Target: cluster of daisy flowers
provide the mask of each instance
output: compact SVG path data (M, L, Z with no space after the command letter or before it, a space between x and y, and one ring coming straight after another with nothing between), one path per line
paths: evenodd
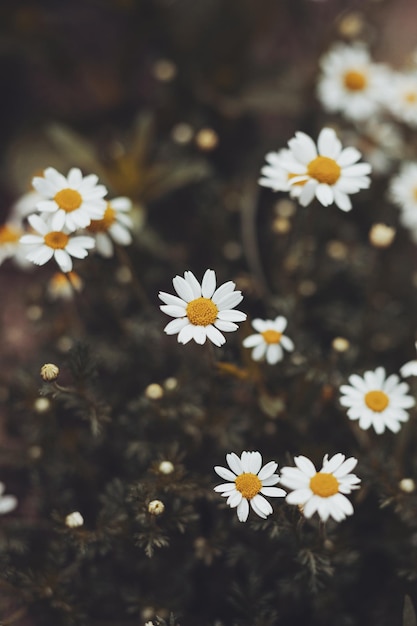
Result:
M114 252L114 243L125 246L132 242L131 229L132 223L128 213L131 208L131 201L125 197L120 197L110 200L105 199L107 188L99 183L97 175L91 174L84 177L80 169L72 168L66 177L51 167L47 167L41 176L35 176L32 181L33 191L27 194L15 205L9 222L0 228L0 263L10 257L42 266L53 259L63 273L69 275L73 268L73 259L84 259L93 248L103 257L111 257ZM74 274L68 284L77 290L81 287L81 280ZM25 235L23 223L27 220L28 231ZM57 289L53 292L59 295L60 291L57 278ZM63 289L63 298L69 293Z
M234 453L226 454L227 467L217 466L213 469L226 482L217 486L213 489L227 499L226 503L232 508L236 508L238 520L244 522L248 519L250 508L261 518L265 519L274 511L266 497L285 497L287 504L297 505L304 516L310 519L316 512L324 523L330 518L338 522L353 514L353 506L346 496L359 487L360 479L351 472L358 463L354 457L347 458L339 452L330 458L325 454L321 468L318 472L311 460L304 456L298 456L294 458L295 467L283 467L280 475L276 473L279 465L273 460L263 466L261 453L244 451L240 457ZM289 493L277 485L278 483L291 491Z

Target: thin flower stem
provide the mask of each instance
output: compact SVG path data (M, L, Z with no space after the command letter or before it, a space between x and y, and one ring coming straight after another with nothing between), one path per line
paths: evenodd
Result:
M142 306L147 309L151 308L151 304L147 295L141 284L138 279L132 262L129 256L126 252L125 249L120 246L115 246L116 254L121 265L125 265L130 271L133 289L137 299Z

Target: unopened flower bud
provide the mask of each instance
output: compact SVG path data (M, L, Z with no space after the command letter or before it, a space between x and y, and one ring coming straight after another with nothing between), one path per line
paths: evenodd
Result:
M59 371L60 371L57 365L50 363L46 363L48 364L45 364L41 367L40 374L43 380L47 382L51 382L56 380L57 379L59 375Z
M161 515L164 511L165 510L165 506L162 501L158 500L152 500L148 505L148 512L152 515L157 516Z
M84 525L84 520L81 514L77 511L75 511L66 516L65 521L65 525L69 527L70 528L76 528Z
M159 465L158 469L160 473L167 475L171 474L174 470L174 465L169 461L162 461Z

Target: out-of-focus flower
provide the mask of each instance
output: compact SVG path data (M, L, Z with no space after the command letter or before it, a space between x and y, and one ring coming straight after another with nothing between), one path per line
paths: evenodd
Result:
M66 516L65 521L65 525L70 528L77 528L83 526L84 522L83 516L82 516L80 512L76 511L74 511Z
M397 176L393 177L390 183L389 190L390 199L400 208L400 220L403 226L410 228L417 227L417 163L413 162L404 162Z
M369 187L371 167L368 163L356 163L361 158L361 154L356 148L350 147L342 149L342 145L332 128L323 128L319 135L317 146L309 136L302 132L297 132L295 137L288 142L289 149L284 156L279 158L279 163L290 175L288 182L291 188L296 185L301 185L302 189L298 199L302 206L307 206L316 197L322 205L327 206L334 202L342 211L349 211L352 207L349 195Z
M262 467L262 455L258 452L251 452L243 451L240 458L234 453L226 454L226 460L230 469L216 465L214 470L220 477L229 482L216 486L214 490L227 498L227 504L232 508L237 508L238 521L245 522L249 514L249 503L256 514L264 519L273 512L272 505L262 496L277 497L283 497L287 494L282 488L273 487L280 481L279 477L275 472L278 466L277 462L271 461Z
M293 490L286 497L287 503L301 506L303 515L309 519L316 511L324 523L330 517L338 522L353 514L353 506L344 494L349 494L353 490L359 488L360 479L354 474L349 473L357 464L357 459L353 457L346 459L345 455L338 453L329 459L327 453L324 457L321 469L318 473L312 461L304 456L295 457L294 461L297 467L283 467L281 471L281 484Z
M358 121L366 120L381 110L381 101L389 79L389 72L384 66L373 63L365 46L360 44L348 45L341 43L336 43L324 56L321 61L322 74L317 85L317 91L319 99L326 111L333 112L339 112L350 119Z
M37 203L44 199L42 195L35 190L31 190L21 196L17 200L11 207L10 217L11 221L20 224L24 218L33 213L37 211Z
M413 360L404 364L400 369L401 376L405 377L416 376L417 376L417 360ZM417 342L415 342L416 351L417 349Z
M52 276L48 283L47 290L48 296L53 300L70 300L74 297L74 292L80 292L83 287L83 282L80 276L72 271L67 273L57 272Z
M27 244L33 247L25 257L36 265L44 265L53 257L63 272L70 272L73 266L72 257L83 259L88 255L87 250L94 248L95 243L93 238L86 236L75 236L63 232L59 230L55 230L39 216L34 214L28 217L29 225L39 234L32 234L24 235L20 240L22 244Z
M118 197L108 202L104 215L100 220L92 220L87 228L88 231L95 236L96 244L96 251L104 257L108 258L112 256L114 252L113 239L118 245L127 246L132 242L132 237L130 231L132 224L131 218L126 213L132 209L132 203L130 199L126 197Z
M43 196L44 200L39 201L35 207L42 213L52 214L51 219L52 228L56 231L61 231L64 227L70 232L87 227L92 219L102 219L106 208L106 201L102 198L108 193L105 185L98 185L98 177L93 174L83 177L79 168L72 168L66 177L50 166L44 172L44 177L34 177L32 183L36 191Z
M413 127L417 127L417 72L401 74L401 73L394 74L391 79L389 88L386 92L385 105L394 117L398 120Z
M58 377L60 371L58 366L52 363L46 363L41 367L40 374L43 380L47 382L55 381Z
M366 371L363 377L354 374L349 377L350 385L343 385L339 388L342 394L340 401L343 407L348 407L347 416L352 420L359 420L359 426L365 431L372 426L377 434L382 434L386 427L393 432L398 432L401 427L401 422L407 422L410 414L405 410L415 406L415 399L407 394L409 388L408 384L400 381L399 377L395 374L386 377L386 372L383 367L379 367L374 371Z
M209 269L205 272L201 285L191 271L185 271L184 277L176 276L173 280L173 285L178 297L164 292L159 292L159 297L165 304L160 307L163 312L175 318L163 330L170 335L178 333L178 342L185 344L192 339L199 344L204 344L207 338L217 346L223 345L226 341L222 333L234 331L238 328L236 322L243 322L247 317L245 313L233 309L242 301L243 297L240 291L235 291L236 284L230 280L216 289L216 276L214 271Z
M273 320L264 320L257 318L252 321L252 327L258 332L247 337L243 341L243 346L247 348L253 348L252 357L256 362L265 358L268 363L272 365L282 360L284 354L284 350L291 351L295 348L292 340L283 334L288 322L284 316L278 316Z
M5 485L0 481L0 514L5 514L10 512L16 508L18 502L16 497L11 495L3 495L5 491Z
M13 257L17 260L20 252L21 247L20 240L23 234L23 230L14 223L7 223L0 226L0 265L6 260Z

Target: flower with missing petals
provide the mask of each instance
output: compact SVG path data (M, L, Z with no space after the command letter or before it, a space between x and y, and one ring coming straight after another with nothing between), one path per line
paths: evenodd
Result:
M243 347L252 348L252 357L255 361L259 361L265 358L268 363L272 365L282 360L284 354L284 350L291 351L295 348L292 340L283 333L287 325L286 317L278 316L273 320L253 319L252 326L258 332L247 337L243 341Z
M243 451L240 458L234 453L227 454L226 459L230 469L219 466L214 467L215 472L222 478L229 482L215 486L214 490L227 498L227 504L232 508L237 508L238 521L245 522L249 514L249 503L254 512L260 517L264 519L274 511L264 496L273 497L284 497L287 493L282 489L274 486L280 481L279 477L275 472L278 466L276 462L271 461L262 467L262 455L258 452L251 452Z
M226 341L222 333L234 331L238 329L236 322L243 322L246 318L246 314L233 308L243 300L241 292L235 290L235 283L230 280L216 289L216 276L214 271L209 269L205 272L201 285L191 271L185 271L184 277L176 276L173 280L173 286L178 295L176 296L163 292L159 292L159 298L165 303L159 307L163 312L175 318L163 330L170 335L178 333L178 342L184 344L193 339L197 344L204 344L207 338L217 346L223 345Z
M319 135L317 145L309 136L302 132L297 132L295 137L288 142L289 150L277 159L276 164L288 172L289 178L288 183L290 187L301 186L301 193L297 193L300 204L305 207L316 197L324 207L334 203L343 211L350 211L352 206L349 196L369 187L371 167L368 163L356 163L361 158L361 154L356 148L350 147L344 149L334 130L330 128L323 128Z
M132 204L131 200L126 197L119 197L112 200L108 201L104 215L100 220L93 219L87 229L91 234L95 235L96 245L96 251L104 257L108 258L112 256L114 251L113 241L120 245L125 246L129 245L132 241L131 231L132 223L131 218L126 214L131 210Z
M54 231L60 231L65 227L69 233L78 229L87 227L93 219L102 219L106 209L106 202L103 198L108 193L104 185L98 185L98 177L93 174L84 177L78 168L72 168L66 177L50 166L44 172L43 177L34 177L32 183L34 188L44 199L37 202L36 207L39 212L51 214L51 225Z
M386 428L396 433L400 430L402 422L408 421L409 415L406 410L414 406L415 402L413 397L406 395L409 389L408 383L400 382L399 378L395 373L387 377L384 367L379 367L374 371L366 371L363 377L354 374L349 377L350 385L343 385L339 388L342 394L340 402L344 407L348 407L347 416L352 420L359 420L359 426L365 431L372 426L377 434L383 433Z
M316 511L324 523L330 517L338 522L353 514L353 508L351 503L344 494L350 494L352 490L359 488L360 479L354 474L349 473L357 464L358 460L352 457L346 459L343 454L339 453L329 459L327 453L324 457L321 470L317 472L313 463L305 456L294 457L295 467L283 467L281 471L281 484L292 490L286 497L286 501L290 504L301 506L302 514L309 519Z
M53 257L63 272L70 272L73 266L72 257L83 259L88 255L88 249L94 248L95 243L93 238L86 236L74 236L55 229L46 222L38 215L35 214L28 217L29 225L39 234L32 234L24 235L20 240L22 244L27 244L31 246L30 250L25 257L36 265L44 265Z
M350 45L336 43L321 60L322 75L319 80L317 88L318 96L324 108L330 112L340 112L348 118L357 121L367 120L381 110L381 103L384 91L388 82L388 72L385 67L372 62L368 51L362 44Z

